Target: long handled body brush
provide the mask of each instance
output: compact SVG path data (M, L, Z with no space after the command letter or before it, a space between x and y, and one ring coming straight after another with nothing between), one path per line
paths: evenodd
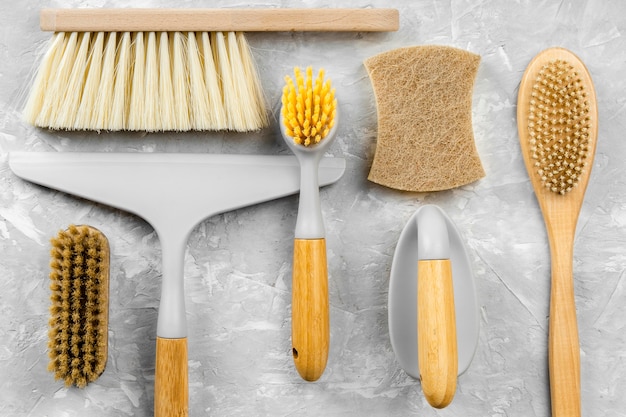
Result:
M268 119L261 87L252 56L242 31L389 31L398 29L398 11L393 9L43 9L40 16L40 29L55 32L47 52L43 58L24 109L24 117L27 122L40 127L65 130L150 131L227 130L238 131L255 131L268 125Z
M522 152L528 173L544 218L550 244L551 266L550 316L549 323L549 366L552 413L553 417L575 417L581 415L580 387L580 356L574 292L573 267L573 251L576 226L589 178L597 142L598 114L594 88L591 77L584 64L570 51L560 48L550 48L537 55L526 69L519 88L517 115L518 130Z

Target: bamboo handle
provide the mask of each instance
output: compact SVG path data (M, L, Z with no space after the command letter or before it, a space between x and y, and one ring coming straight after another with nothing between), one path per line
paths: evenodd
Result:
M430 405L436 408L444 408L452 401L456 388L458 366L455 312L453 286L450 260L418 260L418 358L421 383L424 394Z
M574 293L572 256L573 246L573 237L561 240L564 244L559 245L553 244L551 292L550 303L549 338L549 365L552 417L581 417L580 380L580 353Z
M293 356L296 368L303 379L310 381L316 381L323 373L327 362L330 336L329 325L327 264L325 239L294 239L292 298L292 336Z
M188 373L187 350L187 338L169 339L157 337L156 354L155 386L154 397L154 413L155 417L184 417L188 416Z
M397 31L399 26L399 14L397 9L346 9L342 8L308 9L269 8L259 9L145 9L128 8L113 9L103 8L99 9L42 9L40 13L40 26L43 31L112 32L145 31L378 31Z

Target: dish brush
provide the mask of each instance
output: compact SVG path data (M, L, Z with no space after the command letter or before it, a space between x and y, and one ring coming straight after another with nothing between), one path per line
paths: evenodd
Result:
M288 146L296 156L300 165L300 195L294 242L292 286L292 353L297 370L304 380L315 381L322 375L327 362L330 336L328 305L328 279L325 232L319 197L318 168L320 160L333 141L336 131L337 104L330 80L324 80L324 71L320 70L314 81L312 68L308 67L304 75L298 67L294 69L295 81L287 75L282 97L282 108L280 118L281 133Z

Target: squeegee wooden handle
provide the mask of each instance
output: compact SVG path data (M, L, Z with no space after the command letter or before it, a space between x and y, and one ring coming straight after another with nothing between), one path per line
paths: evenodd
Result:
M397 9L344 9L340 8L308 9L271 8L261 9L178 9L122 8L118 9L104 8L94 9L43 9L40 13L40 26L43 31L112 32L147 31L322 31L397 31L399 26L399 14Z
M156 352L155 386L154 395L154 413L155 417L184 417L188 416L188 373L187 350L187 338L171 339L157 337Z
M418 260L418 356L421 384L424 394L430 405L436 408L446 407L452 400L456 389L458 366L455 311L453 285L450 260Z
M321 376L325 368L328 355L330 333L329 329L327 259L325 239L294 239L294 248L292 288L292 338L293 356L296 368L303 379L310 381L316 381Z

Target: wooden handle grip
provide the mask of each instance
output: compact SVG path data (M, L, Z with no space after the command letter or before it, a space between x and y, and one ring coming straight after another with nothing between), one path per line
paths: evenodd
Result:
M93 9L43 9L40 13L40 26L43 31L112 32L145 31L379 31L397 31L399 26L399 14L397 9L344 9L340 8L312 9L267 8L263 9L136 9L132 8L110 9L105 8Z
M155 417L184 417L188 416L188 373L187 350L187 338L169 339L157 337L154 403L154 413Z
M572 257L566 255L572 251L571 245L564 245L563 254L558 253L559 248L554 250L552 257L552 270L549 329L549 365L552 417L581 417L580 378L580 353L573 282ZM572 237L568 242L574 242Z
M325 368L328 356L330 332L329 328L327 264L325 239L295 239L294 247L292 287L292 336L293 356L296 368L303 379L310 381L316 381L321 376Z
M455 394L458 370L458 365L455 312L451 264L449 260L419 260L418 265L418 353L419 367L422 390L430 405L436 408L446 407L452 400Z

